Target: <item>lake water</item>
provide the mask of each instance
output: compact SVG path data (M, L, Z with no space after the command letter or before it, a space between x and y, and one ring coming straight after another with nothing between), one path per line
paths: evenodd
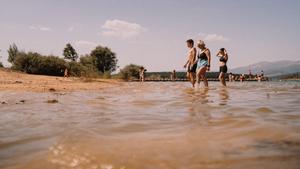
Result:
M0 91L0 101L5 101L5 104L0 104L0 168L9 169L121 169L222 169L247 168L254 169L279 168L290 169L300 167L300 82L265 82L261 83L251 82L239 83L241 82L229 83L227 88L220 87L218 82L211 82L209 89L200 88L192 89L189 83L125 83L119 87L105 89L97 91L83 91L60 93L47 93ZM47 100L57 99L59 103L47 103Z

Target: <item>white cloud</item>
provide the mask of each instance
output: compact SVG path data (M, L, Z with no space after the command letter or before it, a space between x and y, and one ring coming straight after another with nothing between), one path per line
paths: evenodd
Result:
M108 37L114 37L124 39L134 37L146 31L146 28L145 28L140 25L136 23L132 23L125 21L114 19L116 20L107 20L102 26L102 27L104 30L100 33L98 34L100 35Z
M215 34L211 34L199 33L199 35L204 41L215 42L226 42L230 40L228 38L223 36L224 35Z
M32 30L47 31L51 31L52 29L49 27L44 26L40 25L34 26L36 25L33 25L29 26L29 29Z

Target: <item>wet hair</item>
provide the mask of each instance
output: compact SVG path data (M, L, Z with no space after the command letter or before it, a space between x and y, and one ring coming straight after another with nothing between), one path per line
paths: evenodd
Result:
M192 45L194 45L194 43L193 39L188 39L186 42Z
M226 49L224 48L219 49L222 51L223 51Z

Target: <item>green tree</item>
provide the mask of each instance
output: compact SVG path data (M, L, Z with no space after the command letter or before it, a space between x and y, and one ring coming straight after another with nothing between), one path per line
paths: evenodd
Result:
M80 57L80 63L84 66L88 68L89 70L94 72L98 72L98 70L96 66L96 58L89 55L84 55Z
M95 58L95 65L98 70L103 73L106 72L112 72L116 70L117 66L117 61L116 54L109 49L110 48L99 46L98 46L91 52L90 56L94 58Z
M8 62L12 63L13 65L14 63L14 62L19 52L18 48L14 42L13 44L9 46L9 48L7 52L8 52Z
M69 42L67 45L66 43L66 46L63 51L64 58L67 59L71 60L72 61L76 61L78 59L78 55L76 51Z

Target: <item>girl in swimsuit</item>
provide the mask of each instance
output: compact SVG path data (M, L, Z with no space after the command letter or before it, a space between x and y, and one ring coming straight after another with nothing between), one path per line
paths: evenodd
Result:
M225 48L221 48L217 54L217 57L219 57L219 61L220 69L219 79L220 81L223 86L226 86L225 76L227 72L227 66L226 64L228 60L228 54Z
M204 83L205 86L208 87L208 82L206 76L206 71L208 71L210 70L210 66L211 58L210 51L205 45L204 41L200 40L199 40L197 45L200 50L200 52L198 52L197 70L197 81L200 86L200 79L202 79Z

